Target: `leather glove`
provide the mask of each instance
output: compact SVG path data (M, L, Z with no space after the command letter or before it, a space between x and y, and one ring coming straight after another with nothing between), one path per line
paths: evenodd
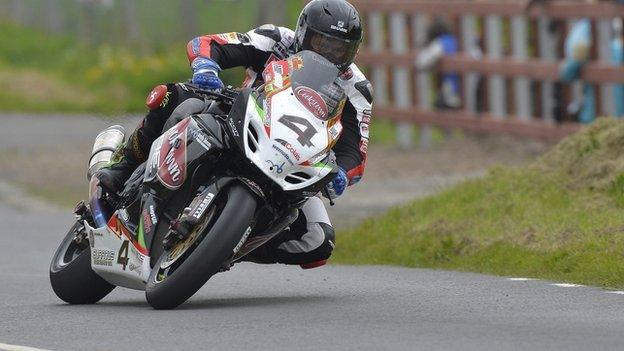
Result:
M217 74L221 71L220 66L214 61L208 58L198 57L193 61L191 66L193 71L192 83L200 87L201 89L213 91L219 91L225 86Z
M334 179L327 185L327 189L330 196L330 200L341 196L344 192L348 184L348 180L346 171L340 167L339 170Z

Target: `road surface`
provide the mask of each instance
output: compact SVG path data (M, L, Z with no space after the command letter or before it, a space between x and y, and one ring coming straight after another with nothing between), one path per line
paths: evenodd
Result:
M237 265L230 271L216 276L181 308L171 311L154 311L147 305L142 292L118 288L96 306L72 306L64 304L52 293L47 276L49 262L55 248L73 219L65 212L19 209L0 204L0 220L2 224L0 265L4 268L0 271L0 350L15 350L5 344L26 346L49 350L255 350L597 350L621 350L624 342L624 296L592 287L556 286L544 281L512 281L502 277L430 270L372 266L364 267L330 266L308 271L286 266L263 266L246 263Z

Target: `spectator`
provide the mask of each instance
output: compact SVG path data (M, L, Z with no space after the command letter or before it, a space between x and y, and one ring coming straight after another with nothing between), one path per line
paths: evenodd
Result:
M419 54L416 60L416 67L420 70L428 70L435 66L443 56L453 56L457 54L458 50L458 42L455 36L453 35L449 25L441 18L436 18L429 27L427 33L427 45ZM457 73L441 73L438 77L440 87L437 94L435 105L437 109L457 109L461 106L459 77Z
M567 36L565 42L565 60L560 68L559 75L561 80L565 82L571 82L580 78L581 70L584 64L588 61L592 42L591 22L588 18L583 18L574 23ZM573 101L568 107L569 114L578 116L578 121L582 123L591 123L595 118L596 112L595 93L594 88L591 84L583 83L582 97L579 100Z
M612 64L616 66L622 66L624 63L623 32L623 24L622 18L617 18L613 20L613 29L614 37L611 44L612 60ZM615 115L617 117L624 117L624 84L616 84L614 87Z

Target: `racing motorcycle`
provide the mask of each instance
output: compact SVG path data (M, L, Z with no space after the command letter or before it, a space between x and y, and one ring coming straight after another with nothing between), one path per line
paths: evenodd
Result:
M344 92L334 83L340 72L332 63L314 52L304 51L286 59L269 63L263 73L264 84L258 88L238 90L227 88L219 92L204 91L189 84L184 86L204 97L207 107L204 112L167 122L173 125L152 144L148 160L135 171L119 193L107 191L93 174L110 160L114 151L125 139L123 128L114 126L101 133L96 140L88 174L90 178L88 203L80 202L74 211L77 219L54 254L50 268L50 279L53 290L60 299L71 304L95 304L118 286L145 291L148 303L156 309L172 309L183 303L195 293L215 274L228 269L285 229L297 218L298 210L308 199L321 193L331 198L327 186L338 170L332 148L342 131L339 115L345 101Z

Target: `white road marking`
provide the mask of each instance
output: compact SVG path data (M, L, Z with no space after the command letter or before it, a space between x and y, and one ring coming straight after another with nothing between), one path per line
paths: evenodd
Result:
M563 283L554 283L549 285L551 285L551 286L567 288L580 287L584 287L584 285L575 284ZM540 279L530 278L518 277L514 277L512 278L508 278L505 280L512 281L536 281ZM624 295L624 291L605 291L605 293L619 295Z
M40 349L31 347L15 345L6 344L0 343L0 351L49 351L51 350Z
M567 288L576 287L583 287L583 285L573 284L561 283L557 283L555 284L549 284L552 286Z

